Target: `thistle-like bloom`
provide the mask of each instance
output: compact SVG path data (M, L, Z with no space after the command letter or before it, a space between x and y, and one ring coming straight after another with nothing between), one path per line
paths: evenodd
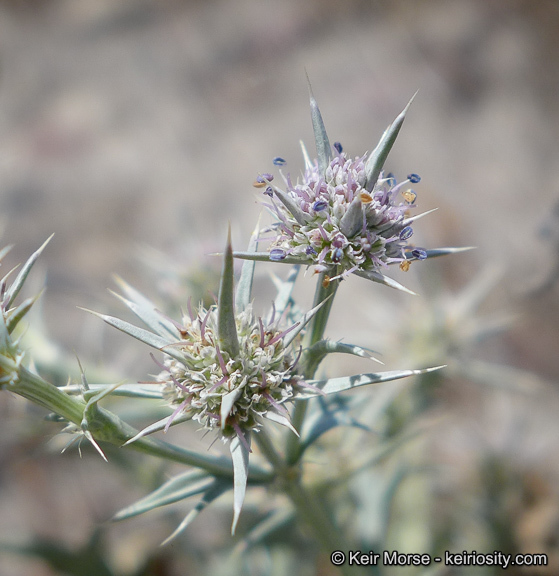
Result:
M301 378L294 373L295 359L285 338L297 325L281 332L277 321L273 317L269 323L253 315L252 308L249 304L245 310L236 315L235 322L238 340L238 349L235 354L219 348L218 311L214 306L207 311L201 306L196 315L186 315L180 328L182 339L175 348L184 358L180 361L172 357L167 357L158 378L163 384L162 396L176 409L168 420L167 426L171 425L174 419L182 413L210 429L219 430L223 439L228 440L236 436L248 447L247 437L262 427L263 417L289 425L289 414L283 404L293 396L295 386Z
M401 270L407 271L412 261L459 251L451 248L425 250L409 242L413 234L412 222L431 212L413 215L417 195L411 186L420 182L420 177L414 172L398 183L393 175L383 171L383 166L400 130L411 102L385 131L374 151L363 156L349 157L338 142L331 146L316 102L311 93L311 116L318 158L312 163L304 146L305 169L302 180L294 183L290 175L280 172L285 184L284 189L275 184L273 174L265 173L259 175L253 186L263 188L264 204L276 218L276 222L266 231L265 239L272 241L268 251L256 253L236 252L235 256L243 259L307 265L324 274L324 284L354 274L405 291L410 291L384 274L389 265L399 264ZM284 166L286 161L279 157L272 160L275 166Z
M302 183L293 184L289 175L284 178L287 192L279 191L279 199L287 197L297 209L294 215L283 202L266 203L278 219L274 227L276 235L270 249L270 259L279 261L289 256L300 257L313 264L315 271L320 272L338 269L340 276L344 277L356 271L366 275L379 272L389 264L398 263L406 270L411 259L424 259L427 255L424 250L410 246L408 242L413 233L410 213L415 207L416 194L409 186L421 180L416 174L411 174L402 182L397 184L394 176L381 174L371 190L367 189L366 157L349 158L338 145L335 156L331 159L323 176L316 161L313 165L308 162Z

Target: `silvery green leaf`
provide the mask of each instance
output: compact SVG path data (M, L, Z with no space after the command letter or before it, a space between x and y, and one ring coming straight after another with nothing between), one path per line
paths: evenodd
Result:
M449 248L427 249L425 251L427 254L427 258L430 258L463 252L475 249L475 247L447 247Z
M292 522L295 517L295 510L286 506L273 511L251 529L240 541L236 546L234 552L237 554L243 554L252 547L262 542L275 532Z
M290 430L297 436L299 436L299 434L292 424L290 420L286 415L280 414L269 409L264 415L264 417L271 421L279 424L286 427Z
M291 399L294 401L305 400L313 397L337 393L371 384L376 384L396 380L410 376L428 373L438 370L445 366L438 366L430 368L415 370L403 370L389 371L378 373L371 373L321 380L313 380L307 381L307 384L320 390L322 394L318 391L308 390L303 388Z
M246 491L246 487L248 476L249 448L236 436L230 441L230 448L234 471L234 516L231 531L232 535L234 535L244 500ZM250 437L247 432L246 439L250 447Z
M162 351L180 362L184 362L184 356L172 347L173 342L167 339L146 330L133 325L127 322L114 317L92 311L88 309L79 307L81 309L94 315L100 318L108 324L133 337L158 350Z
M388 127L383 134L379 142L368 158L365 165L366 179L365 187L369 192L373 190L388 155L397 137L405 118L407 112L415 96L415 93L404 109L392 123Z
M133 504L122 509L113 518L114 522L130 518L154 509L163 506L173 503L203 492L215 482L214 478L205 471L193 470L180 475L173 478L146 496L142 498Z
M9 309L24 283L32 267L41 254L44 249L54 235L53 233L42 245L38 250L34 252L26 262L15 279L6 292L5 300L6 304L4 308Z
M91 433L86 429L87 430L83 430L83 435L90 443L106 463L108 460L98 443L95 440ZM80 451L80 457L81 455L81 449Z
M172 534L162 542L162 545L166 545L170 542L186 529L205 508L225 492L229 490L231 487L230 483L220 480L215 480L211 486L207 490L202 498L186 517Z
M359 196L356 196L351 203L345 214L340 221L340 231L348 238L352 237L363 227L363 205Z
M249 260L286 264L301 265L312 265L313 263L312 259L297 257L288 255L281 260L271 260L269 252L258 252L252 253L235 251L232 255L236 258L247 260Z
M0 314L0 360L4 359L4 354L9 350L12 344L12 340L8 331L6 324L6 319L4 314Z
M308 152L304 143L301 139L300 144L305 165L305 170L312 170L312 165Z
M274 303L274 310L277 318L281 318L287 308L292 301L292 295L295 284L300 268L299 266L294 266L290 271L285 281L281 280L276 276L272 274L272 280L277 290L277 294ZM268 320L271 321L271 313Z
M432 209L427 211L404 219L401 221L401 226L403 227L407 226L416 221L438 210L438 208L434 208Z
M382 495L379 501L380 505L379 516L379 520L381 524L381 528L380 532L383 536L387 534L392 515L394 498L400 485L409 474L410 472L405 465L399 464L392 476L388 480L382 491Z
M374 271L366 271L358 270L352 273L360 277L379 283L398 290L412 295L416 295L416 293L405 287L396 281L378 272Z
M130 444L143 437L151 434L165 429L168 425L172 426L192 419L192 414L182 414L174 418L170 424L169 423L170 414L169 415L158 421L150 425L143 429L137 434L133 437L126 441L123 446Z
M162 393L156 386L152 386L136 383L138 384L122 384L113 390L112 395L117 396L150 399L162 399ZM81 394L81 387L76 384L66 384L57 387L68 394ZM110 384L88 384L91 391L98 391L114 387Z
M321 436L330 430L336 427L341 426L361 428L362 430L369 431L368 427L361 423L351 416L344 409L338 410L323 411L321 415L312 423L308 424L303 431L300 449L300 453L304 452L312 444Z
M312 360L307 360L313 367L317 367L327 354L334 353L342 353L349 354L373 360L378 363L383 364L382 362L374 357L369 350L358 346L341 342L336 342L329 340L321 340L313 345L307 352L307 357Z
M34 303L38 300L42 293L42 291L33 298L28 298L23 302L14 310L9 313L7 320L7 329L10 335L18 324L32 307Z
M307 217L303 211L299 207L291 198L288 194L276 186L272 185L273 190L275 194L285 207L291 214L294 218L301 226L305 225L307 221Z
M295 328L285 335L283 339L284 347L288 347L295 339L298 335L312 319L317 313L331 298L330 296L323 300L316 306L302 316L298 321Z
M227 243L224 255L224 259L221 277L218 301L218 316L217 325L218 339L220 349L225 351L232 357L236 357L239 352L239 345L235 317L234 294L234 273L233 256L231 244L231 235L229 228Z
M157 311L156 305L150 300L119 277L115 275L115 281L128 298L125 298L114 292L110 291L118 298L139 318L143 321L146 326L162 337L176 340L179 335L177 327Z
M239 398L243 392L243 387L238 387L222 397L220 410L221 424L221 429L223 430L227 424L227 420L233 407L235 403Z
M249 304L251 299L252 288L255 266L255 262L252 260L246 260L243 264L240 277L238 282L236 291L235 302L239 312L244 311ZM256 253L258 245L259 227L258 223L251 236L247 252L252 253Z
M5 256L10 252L13 247L13 245L8 245L0 249L0 261L2 261Z
M332 157L332 153L329 141L323 121L319 108L313 94L309 81L311 116L313 131L315 139L317 153L319 173L323 178L325 177L326 169Z

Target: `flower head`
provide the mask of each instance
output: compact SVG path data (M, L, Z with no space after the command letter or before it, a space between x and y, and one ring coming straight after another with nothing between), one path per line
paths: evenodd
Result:
M254 185L258 188L264 188L265 205L276 218L276 222L266 231L274 234L265 238L272 241L268 251L253 254L237 252L235 256L249 260L264 260L294 264L313 265L315 272L324 273L325 282L342 279L353 273L404 291L411 292L384 274L387 266L398 263L402 271L407 271L412 261L449 253L447 249L431 251L416 247L409 242L414 232L411 223L428 213L413 215L417 195L411 186L420 182L420 177L414 172L398 183L393 175L383 171L383 166L400 130L411 102L385 131L372 153L354 157L349 156L338 141L330 145L319 109L311 92L311 116L318 158L312 163L303 145L305 168L302 181L293 182L290 174L285 175L279 170L285 184L284 189L272 182L273 174L260 174ZM282 166L287 162L282 158L273 160L275 166Z
M267 322L255 317L250 306L236 315L235 321L238 338L238 352L235 356L220 348L218 341L218 317L217 308L213 307L207 310L201 306L195 316L186 315L181 326L182 339L175 347L184 358L180 361L173 357L167 357L157 380L163 383L163 397L177 409L168 420L168 426L180 414L187 414L207 428L219 430L225 440L238 436L243 442L247 433L258 430L262 424L262 419L272 412L279 416L288 416L288 411L281 405L294 395L293 387L300 378L292 372L295 360L289 346L285 346L284 337L291 330L281 331L276 321Z
M416 194L409 186L420 181L416 174L411 174L399 184L392 175L381 172L372 189L367 188L366 156L351 158L344 152L337 152L327 165L324 175L320 172L318 162L307 165L302 182L294 184L289 175L285 177L286 191L279 191L279 198L287 196L292 203L272 202L268 205L278 219L273 228L276 234L270 249L270 260L281 260L289 256L299 257L314 265L316 271L325 271L339 268L343 277L357 270L365 273L378 272L389 264L402 263L409 259L422 259L423 252L413 253L414 248L407 244L413 233L410 214L415 207ZM286 204L292 204L295 208L292 213Z

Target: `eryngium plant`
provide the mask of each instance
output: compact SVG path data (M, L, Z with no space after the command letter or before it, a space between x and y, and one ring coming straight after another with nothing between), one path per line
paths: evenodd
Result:
M340 282L353 273L402 290L408 290L383 274L384 268L398 262L405 270L411 259L423 260L460 249L426 250L409 245L412 217L407 211L414 206L415 194L403 188L420 179L413 173L400 186L382 169L409 107L390 125L371 154L351 160L337 144L331 149L318 106L311 95L311 112L318 159L312 162L305 151L306 173L302 184L293 185L287 176L287 192L271 184L272 176L266 173L259 180L273 196L270 207L279 220L266 233L276 233L269 251L258 252L259 229L254 232L247 252L233 253L229 238L226 246L217 304L208 308L187 303L187 313L177 321L160 312L154 303L121 280L121 299L144 324L144 329L121 319L93 312L107 323L136 338L163 354L161 361L151 354L160 372L152 382L129 384L89 384L83 374L79 384L55 387L23 365L24 350L12 333L35 299L14 306L15 299L41 249L30 258L9 288L5 277L1 284L0 359L0 385L51 410L67 423L64 431L73 433L72 441L86 439L104 456L101 443L107 442L187 465L193 469L170 480L138 502L120 511L114 518L122 519L197 495L203 496L170 538L186 528L205 507L230 489L234 494L233 533L249 486L262 486L286 493L299 519L308 525L326 551L349 548L327 503L319 501L301 466L305 451L333 427L357 424L326 397L352 389L433 371L441 367L368 373L336 378L314 379L317 368L329 353L345 353L371 358L371 354L361 346L324 339L324 335L332 303ZM230 448L231 459L186 449L149 437L188 420L195 420L222 439ZM159 399L169 406L169 414L140 432L98 404L108 394L138 399ZM277 281L278 294L268 315L260 318L253 313L251 294L255 265L257 260L295 264L285 281ZM292 293L300 265L311 266L319 273L313 308L304 314L294 303ZM282 509L274 519L266 518L256 530L262 536L293 518ZM269 421L287 428L284 445L274 442L268 432ZM235 291L233 256L245 259ZM322 397L311 418L306 418L308 400ZM259 448L258 463L250 456L255 442ZM340 483L348 478L348 470L340 470Z

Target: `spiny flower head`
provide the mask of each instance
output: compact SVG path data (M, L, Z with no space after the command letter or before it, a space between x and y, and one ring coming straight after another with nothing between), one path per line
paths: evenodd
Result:
M415 206L416 193L409 186L420 181L419 175L411 174L399 184L391 174L385 175L381 172L372 189L367 189L366 156L351 158L337 144L336 153L329 162L322 176L317 160L312 164L308 163L301 183L293 184L290 176L284 177L287 192L279 191L280 198L287 196L296 210L295 216L284 203L272 201L266 204L279 219L274 226L276 236L270 248L270 259L281 261L289 255L303 258L319 272L340 268L344 277L357 270L364 272L376 272L390 264L400 263L403 268L407 268L409 259L422 259L426 257L424 251L408 245L408 241L412 235L410 212Z
M290 330L281 331L273 317L269 323L253 315L252 308L249 304L243 311L235 315L235 323L238 339L238 353L233 355L219 346L217 307L207 310L201 306L196 315L186 315L180 328L182 339L176 347L184 358L181 362L168 356L158 379L163 385L163 397L177 408L168 421L169 426L175 417L182 413L187 414L207 428L220 430L223 439L230 439L236 435L244 442L246 432L258 430L262 424L262 419L272 413L279 417L288 417L288 412L282 404L294 395L293 387L301 378L293 373L295 360L290 350L291 346L285 347L284 338Z
M286 189L275 185L273 174L261 173L253 184L267 196L264 203L277 220L266 232L272 232L272 242L267 253L254 254L236 253L239 258L265 260L295 264L312 265L315 271L323 274L325 284L354 274L409 292L401 285L384 275L387 266L398 263L403 271L408 271L411 261L424 259L435 254L408 243L413 233L412 223L427 213L414 215L416 192L409 186L420 182L420 177L414 172L398 184L392 174L383 171L383 166L400 130L411 102L385 131L376 147L370 154L352 157L345 153L339 141L331 147L317 103L311 93L311 116L318 158L312 163L304 146L305 170L302 181L293 182L289 173L286 177L280 170ZM281 167L287 163L279 157L273 160L273 164Z

